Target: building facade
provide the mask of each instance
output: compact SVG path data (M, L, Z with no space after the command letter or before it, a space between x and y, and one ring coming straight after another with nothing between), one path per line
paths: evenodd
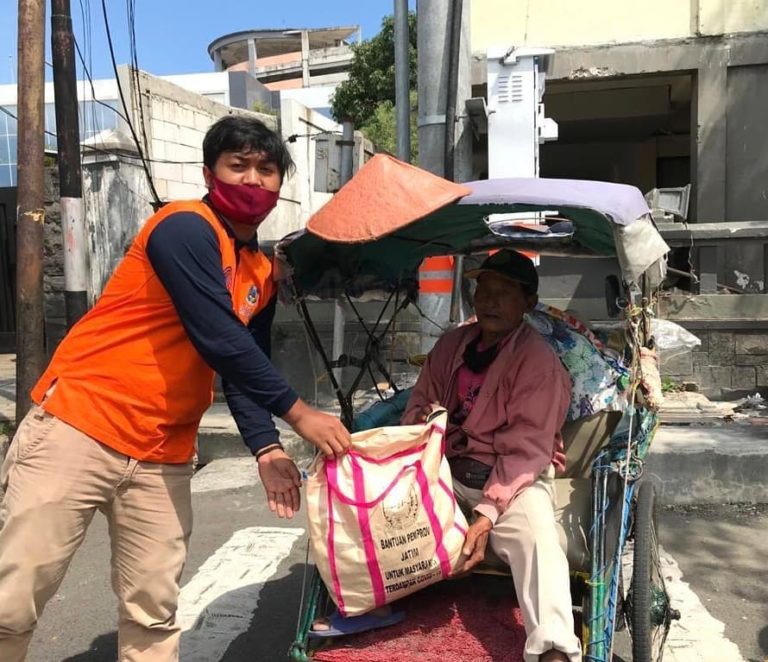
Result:
M471 6L472 96L486 96L486 50L492 46L537 46L555 49L548 62L544 101L546 112L559 126L558 140L541 145L540 176L597 179L633 184L646 193L652 188L692 185L688 220L694 223L768 222L768 131L764 120L768 103L768 2L744 0L654 0L618 3L606 0L529 2L525 0L473 0ZM764 237L747 229L748 238L701 242L677 248L671 256L672 267L697 273L699 280L680 278L677 284L685 293L664 298L661 313L696 332L704 341L698 351L669 365L666 373L681 381L694 380L707 392L718 395L768 386L768 298L765 294L768 254ZM575 298L597 304L602 296L604 266L583 266L590 278L574 279L553 260L542 265L542 282L564 308Z
M336 86L347 78L353 55L351 44L361 41L360 26L342 27L278 29L265 29L236 32L219 37L208 46L208 52L217 71L246 72L270 91L280 92L280 98L291 98L330 117L330 98Z

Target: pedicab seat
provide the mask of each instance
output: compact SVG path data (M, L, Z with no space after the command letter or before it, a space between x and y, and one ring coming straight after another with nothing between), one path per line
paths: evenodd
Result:
M565 551L572 572L589 572L590 560L588 542L591 523L591 503L592 495L591 464L597 454L608 442L621 417L621 412L603 411L591 416L568 422L563 426L562 433L566 455L566 468L564 474L555 480L556 502L556 520L561 545ZM491 549L487 548L485 560L476 571L497 574L509 574L509 567L495 555Z

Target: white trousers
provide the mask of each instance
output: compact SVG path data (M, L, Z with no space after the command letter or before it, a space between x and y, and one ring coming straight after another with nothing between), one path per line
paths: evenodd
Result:
M510 567L527 636L524 653L526 662L538 662L540 655L554 648L568 655L571 662L581 662L581 644L575 633L571 598L568 561L559 541L555 518L554 466L550 466L533 484L518 495L503 514L497 520L490 534L489 543L494 553ZM460 507L470 510L483 498L482 490L471 489L454 480L454 490Z

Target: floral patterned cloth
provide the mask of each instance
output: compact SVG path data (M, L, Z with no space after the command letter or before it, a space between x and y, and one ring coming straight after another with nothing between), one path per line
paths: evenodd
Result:
M622 410L626 403L624 395L630 372L581 322L564 312L540 303L527 317L528 323L542 335L558 356L571 377L573 382L571 402L566 420L576 420L603 410Z

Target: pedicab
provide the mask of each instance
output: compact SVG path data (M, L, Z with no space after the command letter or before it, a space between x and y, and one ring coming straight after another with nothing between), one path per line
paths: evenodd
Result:
M651 326L655 297L665 277L667 246L655 228L641 192L632 186L602 182L542 179L503 179L454 184L389 157L378 154L309 221L306 229L285 237L276 247L283 299L297 308L339 402L342 419L351 430L397 424L408 394L393 383L392 363L383 356L384 339L404 309L417 309L418 269L424 258L436 256L471 256L502 248L530 251L542 256L614 258L621 277L607 280L607 305L618 318L599 334L563 312L540 305L528 320L544 334L577 384L587 363L590 376L575 391L563 436L566 449L566 474L556 480L559 524L570 567L575 611L581 613L581 635L585 661L604 662L613 659L615 632L625 628L630 634L633 659L639 662L661 661L671 621L680 615L671 607L660 565L654 484L643 477L643 468L657 425L661 392ZM307 302L345 300L367 337L362 358L331 361L313 321ZM305 583L296 637L288 656L297 662L315 659L311 625L329 602L326 588L316 571ZM361 412L355 410L355 396L365 375L373 377L378 370L395 395ZM377 297L383 304L375 322L366 321L355 303ZM535 216L543 227L532 228L495 220L511 213ZM341 365L357 367L357 375L344 390L333 373Z

